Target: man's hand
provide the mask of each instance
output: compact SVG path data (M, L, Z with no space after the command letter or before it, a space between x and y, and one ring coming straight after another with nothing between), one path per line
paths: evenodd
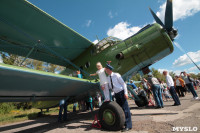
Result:
M128 95L126 94L124 94L125 99L128 99Z
M110 63L113 61L107 61L107 62L110 66Z

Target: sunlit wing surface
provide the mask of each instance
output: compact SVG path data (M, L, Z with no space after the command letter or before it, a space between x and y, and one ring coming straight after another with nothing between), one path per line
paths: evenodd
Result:
M10 65L0 64L0 79L1 83L0 92L0 102L17 101L39 101L50 100L48 101L58 100L69 97L72 98L74 97L77 101L77 97L81 98L96 94L97 91L98 93L99 84L88 80L76 78L68 76L46 72L39 71L37 70L33 70L20 67L12 66Z
M91 45L94 44L88 40L62 23L57 20L48 14L27 1L21 0L1 0L0 3L0 51L3 51L23 56L26 56L29 52L38 42L38 39L42 41L39 43L46 45L57 53L66 58L70 60L74 59L83 52ZM67 63L59 59L53 54L46 50L36 46L34 50L29 57L35 59L55 64L65 66L67 65Z

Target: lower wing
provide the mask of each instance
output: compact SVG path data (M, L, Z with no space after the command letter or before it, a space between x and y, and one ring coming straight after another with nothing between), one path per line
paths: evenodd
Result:
M95 95L99 90L99 84L93 81L82 79L77 78L63 75L52 73L35 70L19 67L4 64L0 64L0 87L0 102L21 102L42 101L48 101L59 100L64 98L68 98L72 99L75 98L75 100L80 99L86 97L90 95Z

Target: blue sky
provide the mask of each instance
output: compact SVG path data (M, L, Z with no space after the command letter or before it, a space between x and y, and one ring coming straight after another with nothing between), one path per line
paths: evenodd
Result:
M93 42L96 40L96 34L100 40L111 35L119 38L124 39L132 35L145 25L154 22L153 18L150 13L148 7L151 7L158 16L163 20L163 15L165 8L165 0L128 0L124 1L120 0L84 0L75 0L71 1L67 0L42 0L38 1L32 0L28 0L32 3L48 13L54 17L82 35L88 39ZM178 44L191 56L198 65L200 65L200 28L199 24L200 20L200 0L174 0L174 27L178 29L179 34L175 41ZM184 53L179 50L175 45L174 47L174 52L170 55L151 66L161 71L165 69L166 70L173 71L177 73L184 70L188 72L200 73L189 60Z

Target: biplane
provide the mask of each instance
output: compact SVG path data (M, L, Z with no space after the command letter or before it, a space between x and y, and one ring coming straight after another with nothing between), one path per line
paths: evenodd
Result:
M104 66L107 60L112 61L112 66L115 68L114 71L120 73L124 79L141 70L144 74L148 72L148 67L173 52L173 41L177 34L177 30L173 29L173 23L172 0L167 0L165 18L165 22L164 24L150 8L150 10L156 22L145 26L135 34L124 40L113 37L108 37L100 41L96 45L64 24L26 0L0 0L0 51L9 53L54 64L66 67L62 74L58 74L30 69L26 68L4 64L0 64L0 79L1 83L0 92L0 102L32 102L34 108L44 109L57 106L60 99L67 99L68 103L81 100L90 96L95 96L97 92L100 92L98 80L92 79L88 74L96 72L96 64L99 60ZM117 104L113 104L114 110L105 106L99 109L105 113L109 118L102 120L110 129L117 130L123 126L124 118L120 117L119 116L116 111L121 109ZM77 78L73 72L78 70L81 71L84 77L83 79ZM140 100L142 105L144 103Z

